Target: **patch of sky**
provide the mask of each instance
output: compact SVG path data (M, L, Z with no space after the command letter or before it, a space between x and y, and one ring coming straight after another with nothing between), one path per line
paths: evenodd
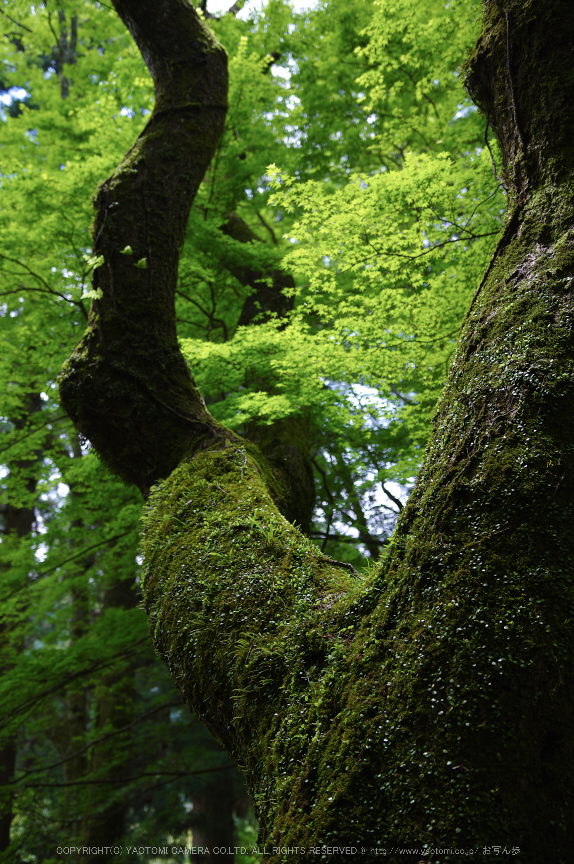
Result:
M288 82L291 76L291 72L287 69L282 66L275 64L271 65L271 71L273 75L278 77L283 78Z
M478 110L477 106L471 103L467 104L461 103L457 106L457 110L458 109L453 118L453 120L461 119L466 117L470 114L475 112Z
M46 558L49 552L49 548L45 542L41 541L36 547L34 553L35 558L38 563L42 563ZM46 530L44 526L42 533ZM40 530L39 526L37 530Z
M7 91L0 96L0 102L6 105L10 105L14 100L23 100L29 95L25 89L18 87L12 87Z
M48 478L49 487L47 491L40 494L39 499L43 502L45 510L45 505L49 505L51 510L59 510L63 505L70 490L68 485L62 482L60 472L54 467L51 471ZM47 545L41 540L36 547L34 554L36 559L39 563L43 562L47 556L49 549ZM41 514L37 509L36 514L36 533L41 536L47 532L47 527ZM42 398L47 397L46 394L41 394Z
M51 505L57 509L61 508L70 490L68 485L62 482L60 471L47 460L47 463L51 469L48 478L46 491L40 494L40 500ZM44 533L42 530L40 533Z
M255 14L259 13L265 5L265 0L249 0L237 16L241 20L247 20ZM208 0L207 7L208 11L212 14L219 15L225 14L234 4L235 0ZM316 8L317 2L309 2L309 0L292 0L292 5L295 10L299 12ZM294 29L294 24L289 26Z
M350 383L323 379L325 384L331 389L343 396L353 411L364 414L366 428L386 428L389 424L396 411L395 403L381 395L379 389L359 383Z

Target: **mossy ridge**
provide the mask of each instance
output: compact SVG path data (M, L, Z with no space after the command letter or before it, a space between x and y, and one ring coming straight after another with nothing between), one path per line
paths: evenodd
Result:
M205 451L181 464L171 477L152 492L145 516L143 549L146 561L146 601L156 642L190 703L239 762L244 760L244 743L276 725L267 712L280 713L277 705L287 700L308 698L310 658L320 667L329 642L338 640L332 618L334 609L356 591L355 581L346 569L329 563L314 545L281 516L269 494L264 460L254 460L252 447L232 446L222 450ZM214 716L204 708L206 703L218 705Z

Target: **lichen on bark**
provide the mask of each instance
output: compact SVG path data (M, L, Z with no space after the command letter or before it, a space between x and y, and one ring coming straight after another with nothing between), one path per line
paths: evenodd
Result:
M529 864L569 861L574 843L573 792L573 731L574 375L574 261L572 117L574 97L570 58L574 29L574 8L563 0L512 0L504 5L487 0L482 37L468 63L468 86L499 135L510 202L508 223L465 322L421 473L379 567L367 579L324 557L277 509L279 479L257 449L212 421L177 353L167 306L156 323L148 317L163 284L161 232L141 246L158 281L135 278L120 255L122 243L143 243L147 223L141 201L153 203L172 142L153 120L149 136L156 162L139 159L137 147L107 186L116 205L115 216L100 193L95 248L107 261L96 273L104 295L93 310L89 334L63 373L63 403L112 467L147 491L153 484L144 519L145 597L153 638L186 699L244 770L258 812L269 861L295 860L282 847L427 848L429 862L457 860L460 850L495 845L518 849ZM162 22L170 7L190 8L181 0L164 0L146 13ZM142 197L120 196L125 174L136 188L152 190ZM143 4L116 2L130 22ZM420 860L396 851L385 855L391 861ZM128 305L148 292L150 304ZM181 130L193 113L177 116ZM344 861L336 851L320 860ZM177 257L177 243L168 246L171 261ZM438 846L454 852L431 853Z

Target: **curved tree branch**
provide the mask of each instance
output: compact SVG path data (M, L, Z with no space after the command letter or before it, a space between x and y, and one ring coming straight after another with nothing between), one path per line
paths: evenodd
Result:
M105 462L117 474L147 493L154 482L170 473L189 448L218 437L221 431L208 413L178 347L174 309L178 262L191 204L222 134L227 102L226 54L187 0L115 0L114 7L129 28L154 79L156 102L150 120L120 165L100 187L95 198L94 253L101 262L93 272L93 287L101 297L92 302L88 330L61 373L60 388L62 403L82 434L89 438Z

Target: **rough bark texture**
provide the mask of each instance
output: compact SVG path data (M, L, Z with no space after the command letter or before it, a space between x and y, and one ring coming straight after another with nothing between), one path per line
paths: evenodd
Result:
M151 365L142 335L155 326L141 301L133 316L113 317L122 300L124 264L113 250L145 231L145 210L122 198L107 226L111 265L100 268L107 317L125 336L121 372L113 377L99 358L93 375L99 413L92 439L106 460L143 487L163 477L150 495L145 518L146 601L154 639L187 701L243 769L258 810L267 862L297 859L287 848L325 845L369 850L386 849L388 861L419 861L422 854L399 854L398 847L427 850L426 861L459 861L461 851L499 844L530 864L567 864L574 848L573 587L574 352L573 335L574 230L573 219L574 6L564 0L511 0L504 7L488 0L481 39L469 63L469 84L499 134L511 202L508 223L466 320L421 475L378 571L367 581L327 558L279 514L269 490L275 480L258 450L215 428L176 357L174 335L156 341ZM156 407L158 391L165 403L217 431L212 446L200 446L208 437ZM64 373L75 382L85 373L96 325ZM158 184L147 165L135 164L131 184L148 184L147 206L154 210ZM89 388L71 405L74 418L93 417ZM118 445L116 413L121 412L120 430L135 417L145 427ZM174 2L155 4L150 19L160 24ZM160 256L166 237L149 247L150 261ZM320 860L341 862L347 854L330 850ZM168 420L177 439L165 439ZM99 198L100 215L106 212L104 191ZM155 138L169 152L172 142ZM168 169L166 156L155 170Z
M100 186L95 201L94 254L104 259L94 272L93 287L103 296L93 301L88 330L67 364L61 383L61 400L82 435L90 439L103 458L119 476L147 491L156 478L168 475L197 437L217 438L216 424L210 419L177 343L174 308L179 255L192 202L222 132L227 104L226 54L186 0L118 0L113 4L135 38L154 80L156 100L151 119L116 171Z

